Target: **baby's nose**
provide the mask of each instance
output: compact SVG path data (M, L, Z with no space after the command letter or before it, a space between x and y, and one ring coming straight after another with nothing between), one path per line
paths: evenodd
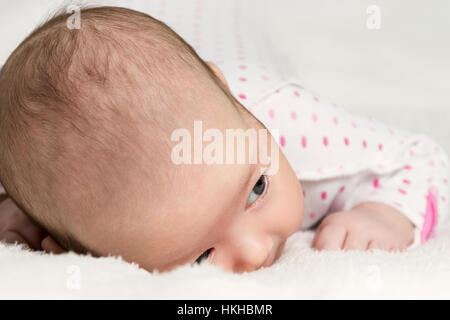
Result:
M262 244L261 245L257 245L242 247L238 248L233 254L233 271L238 273L255 271L261 267L268 257L269 253L269 248Z

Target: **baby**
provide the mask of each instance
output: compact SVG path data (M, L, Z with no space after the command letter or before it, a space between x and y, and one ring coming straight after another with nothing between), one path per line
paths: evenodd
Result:
M405 250L427 240L447 213L448 156L433 140L354 115L313 95L297 83L290 80L266 90L240 91L255 77L261 82L274 80L276 73L257 74L255 65L238 62L226 77L214 63L204 61L177 33L160 21L140 12L118 7L100 7L81 10L81 29L69 29L66 24L69 14L59 14L30 34L10 56L0 73L0 179L7 193L0 205L0 237L8 242L23 242L35 249L58 253L70 250L97 256L118 255L149 270L167 271L184 264L207 261L229 271L246 272L269 266L280 256L288 237L300 229L317 227L312 247L319 250L356 249ZM259 160L242 164L174 163L172 156L175 144L173 133L182 127L193 133L194 121L202 121L203 130L212 129L225 135L226 129L269 130L272 136L263 147L279 155L276 173L266 174L268 165Z

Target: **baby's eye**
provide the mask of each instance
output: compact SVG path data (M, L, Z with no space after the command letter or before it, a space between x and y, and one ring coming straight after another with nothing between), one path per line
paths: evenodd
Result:
M200 255L198 259L194 262L199 264L203 261L201 260L207 259L212 249L213 248L210 248L201 255Z
M251 192L249 196L247 201L247 205L249 205L251 204L258 199L258 197L262 195L264 193L266 186L266 176L264 175L262 175L257 182Z

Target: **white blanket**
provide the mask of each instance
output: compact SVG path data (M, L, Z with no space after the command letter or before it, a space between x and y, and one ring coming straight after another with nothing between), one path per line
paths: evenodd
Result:
M218 268L207 264L181 267L166 273L150 273L137 266L112 257L98 258L73 254L51 255L28 251L12 245L8 246L0 244L0 299L18 298L61 299L261 299L333 299L337 298L378 299L403 298L408 299L425 298L450 299L450 224L446 224L436 237L417 249L401 253L391 253L377 250L373 252L347 251L317 251L310 248L313 231L298 232L287 241L284 254L274 265L250 273L236 274L225 272Z

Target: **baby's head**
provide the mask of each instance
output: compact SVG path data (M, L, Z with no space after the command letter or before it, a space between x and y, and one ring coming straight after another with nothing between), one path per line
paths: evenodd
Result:
M145 14L123 8L101 7L81 10L81 28L72 30L66 27L67 14L60 14L37 29L21 43L8 59L0 74L0 179L8 193L22 209L50 233L44 244L50 248L59 245L65 249L102 255L120 255L126 260L135 262L147 269L165 271L180 265L194 262L209 253L209 261L225 269L238 272L254 270L263 265L269 265L280 255L286 239L299 228L303 217L303 198L300 184L284 156L280 151L278 171L271 176L261 177L264 164L175 164L170 157L174 143L171 139L172 132L182 127L192 131L194 120L202 120L203 129L214 128L224 133L226 129L260 129L265 128L231 94L221 73L213 64L203 62L191 47L167 26Z

